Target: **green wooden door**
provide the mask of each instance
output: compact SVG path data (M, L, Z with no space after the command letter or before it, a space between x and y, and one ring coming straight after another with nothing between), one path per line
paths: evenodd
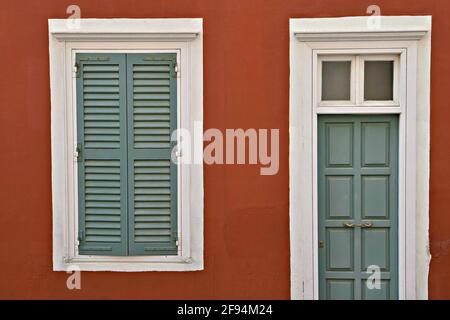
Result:
M398 299L398 115L325 115L318 118L318 205L319 295L320 299ZM375 271L379 270L379 273L368 272L368 268ZM380 281L374 282L377 277Z

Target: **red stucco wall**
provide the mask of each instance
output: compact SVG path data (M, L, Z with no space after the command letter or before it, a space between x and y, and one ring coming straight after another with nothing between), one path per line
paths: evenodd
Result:
M0 176L0 298L282 298L289 298L290 282L289 252L288 143L289 56L288 26L290 17L326 17L365 15L365 10L373 1L346 0L339 1L283 0L155 0L15 1L2 0L0 6L0 166L3 170ZM204 106L205 128L280 128L280 172L274 176L260 176L258 166L205 166L205 270L201 272L179 273L130 273L86 272L82 274L82 290L66 290L66 273L52 271L52 247L49 68L47 18L67 18L65 11L69 4L79 4L84 18L204 17ZM450 1L409 0L405 1L376 1L384 15L433 15L432 65L430 226L432 259L429 281L429 298L450 298L450 144L450 112L448 82L450 71Z

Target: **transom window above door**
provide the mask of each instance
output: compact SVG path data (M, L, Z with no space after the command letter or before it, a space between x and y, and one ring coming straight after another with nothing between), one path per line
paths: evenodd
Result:
M351 106L387 106L392 107L399 106L399 93L400 55L396 54L388 55L373 54L361 55L347 55L337 54L335 55L318 55L316 76L317 86L316 99L318 107Z

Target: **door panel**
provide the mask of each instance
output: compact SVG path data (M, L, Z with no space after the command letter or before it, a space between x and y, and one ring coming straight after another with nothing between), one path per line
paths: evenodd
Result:
M378 290L369 290L362 282L362 289L363 287L362 295L362 299L365 300L390 300L390 281L388 280L381 280L380 289ZM363 282L365 281L364 279Z
M389 123L380 122L370 123L365 122L361 123L362 145L362 166L389 166L389 158L390 136L389 132L390 127Z
M362 252L361 260L362 270L367 270L368 267L372 265L378 265L381 271L389 271L390 266L389 265L389 251L390 253L389 244L389 228L372 228L370 229L363 229L361 234Z
M318 117L318 234L321 244L319 248L319 298L324 299L397 299L398 295L398 130L398 115L364 115L360 116L326 115Z
M327 217L337 219L342 218L349 219L353 217L353 177L349 176L327 176L326 203Z
M326 137L329 148L327 148L327 163L329 167L351 166L353 157L352 155L353 139L353 123L335 123L329 125L326 127L327 135Z
M362 204L361 213L363 219L384 219L388 218L389 212L389 176L383 176L380 175L376 176L361 176L361 190Z
M353 253L354 252L353 245L354 239L353 234L353 230L338 228L327 228L327 237L326 241L329 245L327 247L327 271L338 271L340 270L353 271L353 264L354 260Z
M327 283L327 299L330 300L353 300L354 298L354 280L349 279L341 280L335 279L337 280L328 280Z

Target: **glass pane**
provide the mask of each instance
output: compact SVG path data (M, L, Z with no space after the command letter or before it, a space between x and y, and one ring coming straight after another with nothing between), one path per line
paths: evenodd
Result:
M393 100L393 61L365 61L364 78L364 100Z
M346 101L350 100L351 76L351 61L322 61L322 101Z

